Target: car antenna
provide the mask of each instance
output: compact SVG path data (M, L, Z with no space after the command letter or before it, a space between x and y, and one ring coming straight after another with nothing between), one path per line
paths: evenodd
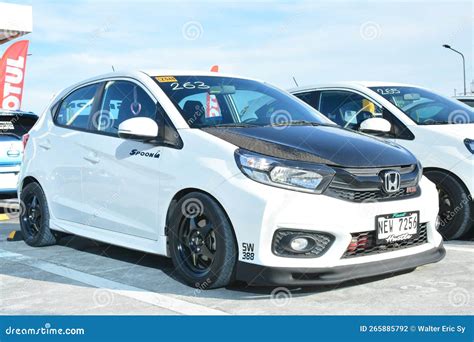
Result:
M293 80L297 87L299 87L298 83L297 82L295 77L293 75Z
M113 71L114 73L115 71L115 69L113 65L111 66Z

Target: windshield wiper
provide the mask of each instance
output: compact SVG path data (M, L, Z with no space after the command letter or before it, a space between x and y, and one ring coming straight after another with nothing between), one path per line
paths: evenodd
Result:
M429 121L427 122L419 123L419 125L427 125L425 126L432 125L446 125L457 124L456 122L442 121ZM468 122L464 123L457 123L460 124L469 124L474 123L474 122Z
M221 124L205 126L201 127L203 128L238 128L255 127L259 127L260 125L253 124L247 123L227 123L225 124Z
M339 127L335 124L330 124L313 122L305 120L295 120L291 121L278 123L274 123L266 125L266 127L270 127L287 126L320 126Z

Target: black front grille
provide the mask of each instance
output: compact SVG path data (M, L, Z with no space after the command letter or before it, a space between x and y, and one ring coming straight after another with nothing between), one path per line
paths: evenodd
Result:
M356 233L352 233L352 242L342 257L343 258L349 258L377 254L394 251L406 248L422 245L428 242L427 233L427 224L425 223L419 225L419 231L418 235L408 240L380 245L376 245L376 238L375 231Z
M362 168L358 169L350 168L340 168L334 167L336 174L324 194L329 196L347 201L356 202L387 201L416 197L420 194L418 183L421 172L419 165L408 165L410 166L379 168ZM388 193L384 191L384 172L391 171L398 172L400 176L400 190L393 193Z
M410 198L418 196L420 192L418 186L415 192L407 192L407 188L401 189L397 192L388 194L383 191L379 190L373 191L361 191L342 189L334 188L330 187L326 193L327 195L349 201L356 202L386 201L389 200Z

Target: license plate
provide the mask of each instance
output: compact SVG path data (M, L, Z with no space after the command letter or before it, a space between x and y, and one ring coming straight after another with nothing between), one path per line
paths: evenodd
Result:
M3 189L7 189L16 188L18 179L18 173L0 173L0 189L5 188Z
M413 238L418 234L419 218L419 211L415 211L411 212L406 212L376 216L376 240L377 244L381 244L392 243L407 240Z

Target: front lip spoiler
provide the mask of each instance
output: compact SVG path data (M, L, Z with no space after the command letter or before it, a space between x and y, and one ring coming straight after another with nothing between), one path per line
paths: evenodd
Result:
M247 282L250 285L264 286L279 285L292 285L299 286L336 284L355 279L387 274L391 274L410 269L423 265L437 262L443 259L446 253L442 243L439 246L418 254L378 261L353 265L347 265L328 268L276 268L263 266L239 261L237 264L236 275L236 279Z

